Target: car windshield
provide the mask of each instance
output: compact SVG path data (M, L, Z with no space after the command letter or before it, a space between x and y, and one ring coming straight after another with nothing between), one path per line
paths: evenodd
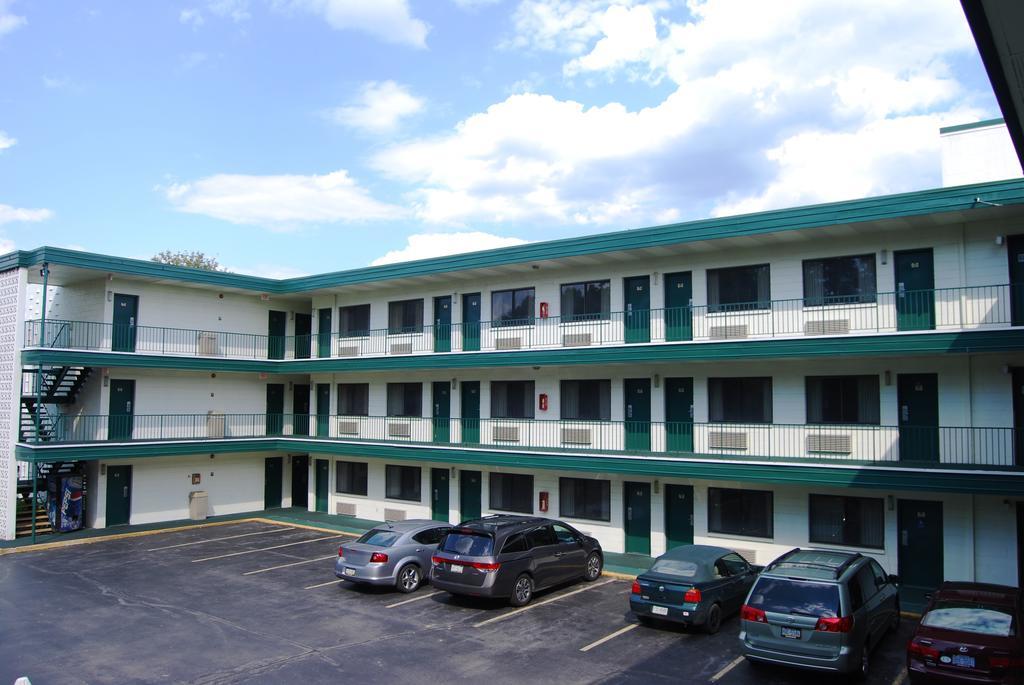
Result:
M650 567L650 572L657 573L685 578L693 578L697 575L698 568L697 564L690 561L671 559L659 559Z
M442 546L442 551L467 556L488 556L492 554L493 546L493 539L489 536L471 533L453 531L447 535Z
M752 591L747 603L750 606L768 612L795 614L827 618L839 616L839 594L837 585L781 578L761 577Z
M1014 636L1016 632L1015 622L1009 609L996 606L988 606L974 603L948 601L939 603L920 620L922 626L986 635L1006 637Z
M397 532L384 529L373 529L363 534L356 542L382 547L389 547L395 543L401 535Z

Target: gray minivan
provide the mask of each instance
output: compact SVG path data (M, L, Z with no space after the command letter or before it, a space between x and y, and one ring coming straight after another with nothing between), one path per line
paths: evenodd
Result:
M865 676L869 669L871 651L888 631L898 627L900 610L896 576L887 575L876 561L858 553L830 550L805 550L797 548L785 554L767 566L753 586L741 611L741 651L748 661L782 664L815 670L845 673Z

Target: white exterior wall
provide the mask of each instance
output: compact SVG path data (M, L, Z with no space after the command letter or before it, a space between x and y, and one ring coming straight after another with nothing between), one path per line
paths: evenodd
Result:
M941 133L942 155L942 184L945 187L1021 177L1021 164L1014 153L1014 147L1005 123L999 123L994 125L972 128L965 130Z
M0 540L14 539L16 527L17 464L15 457L15 446L18 441L21 386L20 350L23 346L25 300L27 288L27 271L21 268L10 270L0 274Z

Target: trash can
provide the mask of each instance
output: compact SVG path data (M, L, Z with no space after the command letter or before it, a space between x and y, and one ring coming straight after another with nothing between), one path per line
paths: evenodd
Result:
M193 491L189 493L189 516L191 520L205 520L208 515L208 493L205 491Z

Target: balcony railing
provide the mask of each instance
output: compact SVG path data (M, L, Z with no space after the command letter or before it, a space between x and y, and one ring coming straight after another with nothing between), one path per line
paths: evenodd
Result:
M362 416L331 416L276 414L225 414L213 412L194 415L62 415L55 417L53 435L44 445L111 442L248 439L272 436L305 437L342 442L365 442L476 447L505 450L523 449L611 454L666 454L715 456L731 460L806 460L818 463L852 463L885 466L968 466L1007 469L1017 468L1024 454L1019 443L1024 437L1024 430L1001 427L937 427L858 425L824 425L498 419Z
M928 330L955 331L1024 325L1024 286L998 285L868 294L841 298L809 298L615 312L600 315L533 318L522 320L427 325L410 329L377 329L347 333L283 336L47 319L44 340L40 337L41 321L26 321L25 346L209 357L259 359L351 358L461 352L530 350L653 343L717 342L731 340L834 336Z

